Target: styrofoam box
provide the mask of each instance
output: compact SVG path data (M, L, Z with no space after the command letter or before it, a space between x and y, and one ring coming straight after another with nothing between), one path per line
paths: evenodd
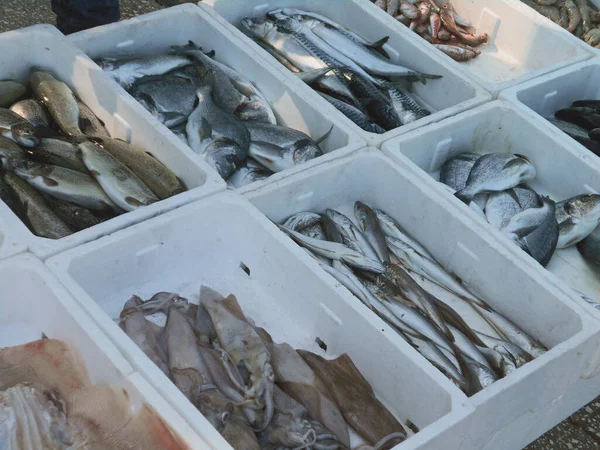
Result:
M496 309L549 348L548 352L468 399L460 392L456 393L476 409L468 418L467 433L462 429L441 432L437 441L428 448L444 449L457 447L466 450L482 448L495 432L497 437L495 449L519 449L596 396L600 387L600 379L582 379L597 352L600 324L592 318L572 299L545 279L541 270L529 267L489 235L482 226L454 207L448 206L446 198L433 187L375 150L366 150L288 178L277 186L268 186L246 194L247 198L273 221L279 222L300 211L322 212L327 208L333 208L352 216L352 205L358 200L385 211L397 220L404 229L430 251L435 258ZM456 308L458 312L478 329L483 330L483 323L470 308L451 300L441 291L435 294ZM511 430L511 445L505 445L500 438L505 436L504 429L515 421L530 416L539 424L533 430L525 428ZM546 414L547 407L562 398L566 399L558 414ZM374 314L363 306L365 315ZM316 268L317 262L309 261Z
M19 232L20 221L8 211L4 214L0 213L0 260L22 252L26 250L25 239ZM9 209L0 201L0 209L3 207Z
M587 154L562 143L546 132L544 124L521 112L519 108L505 102L495 101L481 107L389 142L384 145L385 153L407 164L413 163L437 180L441 166L449 158L465 151L480 153L502 152L522 154L528 158L536 168L536 178L528 184L541 195L548 195L557 202L581 194L600 191L600 167ZM547 269L563 281L566 287L552 276L548 279L565 289L573 288L600 302L600 271L585 261L576 248L572 247L556 251ZM448 199L458 210L479 220L520 257L524 258L532 265L539 266L534 260L454 196L440 184L436 183L436 187L442 197ZM586 150L593 159L597 158Z
M276 342L287 342L295 348L303 348L333 359L346 351L385 404L402 420L409 419L422 430L397 448L415 449L442 433L466 431L463 420L470 411L462 394L439 372L422 359L415 357L415 351L376 316L365 313L365 307L311 262L310 257L280 233L276 227L247 201L231 194L221 194L182 208L99 241L82 246L50 259L47 264L98 323L133 365L148 375L151 382L215 449L229 448L219 435L192 405L111 319L117 319L126 300L133 294L146 298L160 291L176 292L194 302L198 301L199 287L204 283L225 295L232 293L236 295L246 316L270 332ZM575 315L566 312L565 323L573 322L560 332L579 326ZM315 342L317 336L327 345L326 354ZM444 448L458 449L453 445Z
M481 55L468 62L457 62L440 52L442 56L470 74L490 92L495 99L502 90L539 76L593 57L593 53L587 46L568 38L563 29L546 20L541 20L538 13L525 5L518 5L512 0L452 0L452 5L458 14L472 23L478 33L488 33L488 43L476 48L481 51ZM391 21L404 28L402 24L390 17ZM433 51L429 42L422 41L427 46Z
M534 12L537 16L537 20L546 27L554 28L559 32L563 32L564 39L568 39L573 45L578 45L582 47L587 51L594 55L600 55L600 50L589 45L557 24L540 13L531 8L520 0L507 0L515 5L515 8L519 8L522 10L529 12ZM600 0L588 0L588 3L596 5L596 7L600 8Z
M578 150L589 163L595 165L600 171L600 159L582 145L545 119L547 117L554 117L554 113L558 110L570 107L574 101L588 99L600 99L600 86L598 82L600 78L600 57L563 69L504 91L500 94L500 99L516 104L535 117L555 139L563 145Z
M273 107L278 123L304 132L316 139L324 135L333 127L331 134L321 145L326 155L291 169L281 172L258 184L265 184L273 182L292 173L365 146L365 141L344 122L333 118L313 102L276 70L272 69L255 51L232 34L228 28L195 5L186 4L136 17L132 19L70 35L66 38L92 58L128 56L144 56L168 53L173 45L186 45L190 39L206 51L214 50L216 60L232 68L257 86ZM180 140L166 127L141 106L113 80L109 80L112 87L133 102L138 113L154 128L160 131L166 140L182 145ZM192 152L195 159L204 161L202 157Z
M0 262L0 347L20 345L41 339L43 333L50 338L62 340L82 356L92 383L118 386L126 389L134 405L138 406L143 402L151 406L170 428L177 434L193 449L205 448L207 446L192 429L144 379L137 373L105 335L40 261L30 254L24 254Z
M227 27L229 33L238 36L262 56L285 77L289 85L297 86L317 109L351 127L372 146L378 146L386 140L422 126L456 114L491 100L490 95L466 74L445 58L425 46L421 39L408 30L395 25L392 18L380 13L375 6L364 0L331 0L327 1L299 0L291 2L286 0L205 0L198 5L209 12ZM431 115L383 134L369 133L357 126L280 64L267 52L236 28L243 17L263 17L269 11L281 7L291 7L312 11L326 16L357 33L368 40L373 41L389 35L390 39L385 47L392 61L422 72L441 75L443 79L430 81L425 85L418 83L413 84L413 94L419 102L432 111Z
M30 251L43 259L52 255L128 226L218 191L225 190L225 184L206 162L198 160L187 146L168 138L163 131L144 120L136 108L137 102L114 89L114 85L98 67L78 49L66 42L64 37L55 27L42 25L5 33L0 36L0 46L3 50L1 57L0 79L12 79L25 80L31 68L36 66L54 73L60 80L68 84L75 93L105 124L112 137L124 139L145 149L175 172L190 190L170 198L136 210L61 239L55 240L38 237L29 231L23 223L17 225ZM2 203L0 215L14 214Z

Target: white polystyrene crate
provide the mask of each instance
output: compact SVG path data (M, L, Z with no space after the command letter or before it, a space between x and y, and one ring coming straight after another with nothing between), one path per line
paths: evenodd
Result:
M26 250L25 239L20 228L21 223L5 204L0 201L0 260L22 252Z
M205 438L218 448L228 448L220 436L178 390L109 317L116 320L126 300L133 294L146 298L160 291L176 292L197 303L200 284L206 284L225 295L232 293L236 295L245 314L271 334L276 342L286 341L295 348L304 348L331 358L347 352L387 406L401 419L409 419L422 430L397 449L435 448L423 443L438 442L445 433L466 431L466 417L470 410L462 393L427 362L416 356L415 351L383 322L314 264L309 256L290 241L263 215L244 199L227 194L212 197L135 226L102 240L82 246L48 260L47 264L98 323L133 365L148 375L150 381L196 429ZM314 341L318 336L328 346L325 354ZM459 449L453 444L444 448Z
M331 116L317 104L313 105L312 99L305 95L303 87L297 89L297 83L288 83L288 79L263 60L262 56L232 34L229 28L195 5L186 4L143 15L132 19L70 35L66 38L92 58L128 56L147 56L170 52L173 45L185 45L191 40L206 51L214 50L216 60L234 69L257 86L272 106L279 123L304 132L316 139L332 129L331 133L320 146L326 154L322 157L276 174L256 185L263 185L273 182L297 171L364 147L366 142L344 121ZM140 105L113 80L109 80L111 86L134 104L134 109L154 128L160 130L167 140L183 145L178 138ZM190 151L195 159L204 161L202 157Z
M119 386L126 390L135 406L145 402L154 409L166 424L192 448L206 448L206 445L185 421L160 397L157 391L146 383L121 354L94 322L82 309L41 262L30 254L23 254L0 262L0 347L20 345L41 339L43 332L48 338L62 340L81 355L92 382Z
M563 29L546 20L542 20L537 12L525 5L519 6L520 0L452 0L451 2L458 14L472 23L478 33L488 33L488 43L477 47L482 54L468 62L457 62L439 52L442 56L468 73L488 90L496 98L500 91L564 67L592 58L594 54L586 45L573 41ZM404 25L390 17L391 21L406 29ZM434 51L431 44L423 40L424 44Z
M137 109L137 103L114 88L113 84L91 60L75 47L69 44L55 27L42 25L5 33L0 36L0 46L3 50L0 59L0 79L12 79L25 80L32 67L39 67L53 73L62 81L68 84L79 98L103 121L112 137L124 139L149 151L172 170L186 184L188 191L167 199L122 215L90 228L58 240L37 237L20 222L17 226L30 251L43 259L52 255L123 228L218 191L225 190L225 184L208 164L197 159L188 147L169 138L163 130L144 120Z
M546 280L542 270L530 267L490 236L483 226L458 209L448 205L445 197L427 181L396 164L379 152L366 150L286 179L277 186L268 186L246 194L247 198L272 220L279 222L299 211L321 212L330 207L351 215L353 203L358 200L387 212L411 235L422 244L445 266L496 309L550 348L548 352L468 399L475 409L468 419L468 432L440 433L442 444L430 448L446 449L448 445L458 445L462 450L480 449L493 433L501 433L506 426L519 418L533 414L541 433L572 413L571 407L581 406L596 397L600 386L598 377L586 378L597 357L597 346L600 339L600 325L579 304ZM546 415L546 406L572 394L579 402L561 410L559 415ZM517 450L534 438L528 430L512 430L512 439L519 444L509 448ZM478 320L470 308L452 303L459 313L470 320ZM440 298L450 301L439 291Z
M384 141L429 123L435 122L481 104L490 100L492 96L466 74L445 58L424 45L420 38L408 30L395 25L392 18L380 13L375 6L364 0L331 0L327 1L307 0L290 1L286 0L205 0L198 5L209 12L227 27L230 33L239 37L283 74L290 84L298 87L315 107L351 127L371 146L380 146ZM322 14L349 28L368 40L374 41L386 36L391 36L385 47L392 60L416 70L427 73L442 75L443 79L430 81L425 85L418 83L413 84L413 95L426 107L432 111L431 115L383 134L369 133L357 126L280 64L267 52L236 28L243 17L264 17L266 12L281 7L291 7L308 10Z
M600 99L600 86L597 82L600 78L600 57L542 76L523 84L504 91L500 94L500 99L508 101L517 105L535 117L553 135L555 139L572 148L577 148L592 163L596 164L600 171L600 160L584 146L580 144L545 119L547 117L553 118L557 110L570 107L573 101L587 99Z
M542 195L548 195L554 200L559 201L581 194L600 191L600 165L593 154L565 144L552 134L547 133L545 124L523 112L517 107L503 101L495 101L455 117L386 143L383 148L385 153L407 165L413 163L437 180L441 166L449 158L465 151L480 153L500 152L517 153L526 156L536 168L536 178L528 184ZM569 287L584 293L591 298L600 301L600 271L585 261L574 246L566 249L557 250L546 269L562 281L548 275L549 281L573 294ZM434 183L440 195L459 209L463 214L467 214L479 220L512 250L531 265L540 267L538 263L459 200L440 184Z

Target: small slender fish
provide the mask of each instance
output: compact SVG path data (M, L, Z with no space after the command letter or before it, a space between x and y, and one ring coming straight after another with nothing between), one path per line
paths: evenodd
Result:
M43 126L48 127L50 124L50 117L45 108L41 103L33 99L25 99L13 104L9 109L28 121L35 127Z

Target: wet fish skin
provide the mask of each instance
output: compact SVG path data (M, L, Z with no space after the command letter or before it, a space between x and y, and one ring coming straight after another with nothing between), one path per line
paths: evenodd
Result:
M21 83L17 81L11 80L4 80L0 82L0 107L4 108L8 108L13 104L21 99L26 94L27 90L26 86Z
M104 123L97 117L89 107L78 99L77 98L77 103L79 110L79 116L80 126L84 134L90 136L107 137L111 137L105 127Z
M519 346L508 340L504 340L500 338L496 338L475 330L476 334L485 345L485 346L502 354L503 355L507 355L515 361L517 368L533 360L533 356Z
M239 188L255 182L264 180L273 174L272 172L258 163L254 163L252 160L248 160L245 166L242 166L235 171L227 180L229 187L235 188Z
M295 214L291 216L283 222L283 226L288 228L294 231L300 231L303 229L320 223L321 219L320 215L308 211L304 211Z
M204 151L204 156L209 165L211 165L219 174L222 178L227 179L243 164L246 156L237 143L229 139L217 139L209 144Z
M586 129L568 121L550 118L547 120L554 125L562 131L568 134L573 137L575 136L586 139L588 138L588 132Z
M542 204L538 195L534 190L524 185L502 192L490 194L486 203L485 210L486 220L495 228L500 230L506 226L514 215L529 208L539 208Z
M358 126L366 131L379 134L383 134L386 130L375 123L370 122L366 115L360 110L354 106L321 92L317 93L326 100Z
M34 162L25 162L15 167L14 171L18 176L24 179L35 188L42 192L62 200L74 203L94 211L107 212L121 212L120 208L112 202L96 181L89 175L68 169L56 166L42 164Z
M142 149L142 148L119 139L115 139L108 137L94 137L93 141L131 170L147 185L158 198L162 200L186 191L184 184L178 179L177 175L155 157Z
M38 145L39 139L36 135L36 131L32 124L31 124L20 116L9 109L0 108L0 135L14 141L22 146L30 148Z
M374 210L364 203L357 201L354 205L354 212L360 228L375 251L381 262L386 263L390 263L390 256L385 237L376 214Z
M48 110L54 120L66 135L73 137L84 135L79 127L79 109L75 95L69 87L63 82L58 80L51 73L36 69L30 73L29 82L36 97Z
M559 249L565 248L578 243L593 231L597 227L600 220L600 195L594 194L584 194L570 199L564 202L564 206L562 206L567 218L559 222L559 237L557 247Z
M176 69L189 65L190 63L189 59L185 57L176 55L160 55L148 57L136 58L106 59L98 61L99 66L110 76L116 80L121 86L127 89L137 80L146 76L161 75Z
M567 121L579 126L589 131L596 128L600 128L600 116L594 108L584 107L571 107L556 111L555 115L556 119Z
M593 264L600 265L600 230L597 226L597 228L585 238L577 244L577 248L579 252L584 258L588 262Z
M558 243L559 235L559 227L555 213L555 203L547 197L542 197L542 206L539 208L530 208L513 216L507 225L500 231L505 235L516 242L536 260L544 267L549 263Z
M69 226L78 231L86 229L101 223L103 220L96 216L90 211L87 209L72 203L62 201L50 196L46 196L46 200L58 217L59 217Z
M13 141L0 135L0 165L3 169L10 170L17 164L22 161L27 159L27 153Z
M41 103L33 99L25 99L13 104L10 108L10 110L21 116L35 127L43 126L48 127L50 126L50 117L45 108Z
M132 211L140 207L146 206L159 200L149 188L139 178L136 174L106 151L94 143L90 142L85 142L78 145L78 150L84 163L90 172L113 202L125 211Z
M461 153L447 160L444 163L441 168L439 181L451 187L455 192L465 188L471 170L476 161L482 156L480 154L465 152L466 153Z
M252 141L249 148L249 156L271 171L275 173L291 168L297 165L318 157L322 155L322 151L310 141L306 140L289 147L282 147L268 142Z
M31 151L31 156L33 160L44 164L59 166L65 168L88 174L87 168L77 153L77 146L72 142L60 139L48 138L43 138L38 146Z
M345 215L330 208L325 211L325 215L333 222L341 235L343 239L343 243L350 248L365 255L372 260L380 261L379 256L367 238L353 222Z
M482 365L488 368L489 372L493 373L494 369L490 365L485 357L479 350L476 345L472 343L472 341L459 330L451 325L447 325L454 339L454 345L466 356L478 364Z
M381 229L385 236L388 236L400 240L413 249L422 256L432 260L434 260L433 256L417 241L408 235L392 217L380 209L375 209L374 211L378 220Z
M535 178L536 174L535 168L525 157L516 154L494 153L490 153L482 156L476 161L472 168L468 178L466 187L462 189L455 194L459 199L468 204L476 194L503 191Z
M392 101L392 104L398 115L403 125L416 121L431 114L430 112L422 107L406 93L397 88L391 88L387 91Z
M10 172L4 172L3 178L12 193L17 206L17 210L26 220L32 231L38 236L50 239L60 239L68 236L74 233L74 230L63 221L53 210L36 189L17 176Z

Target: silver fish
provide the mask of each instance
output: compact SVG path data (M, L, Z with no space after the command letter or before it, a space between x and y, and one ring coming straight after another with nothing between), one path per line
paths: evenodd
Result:
M353 267L363 270L376 273L385 273L385 267L379 261L370 259L364 255L349 248L342 244L331 242L323 241L305 236L299 233L279 225L278 226L280 229L298 243L303 246L320 255L330 259L343 261Z
M514 215L529 208L538 208L542 205L538 195L533 189L526 186L518 186L509 190L490 194L485 206L485 215L488 222L495 228L500 230L506 226Z
M39 144L39 139L36 135L36 131L32 124L14 112L8 109L0 108L0 135L9 139L25 147L34 147Z
M13 104L9 109L28 121L35 127L44 126L48 127L50 124L50 117L44 106L36 100L32 99L25 99Z
M0 159L1 167L7 170L12 170L13 167L21 161L26 160L28 155L22 148L13 141L0 135Z
M110 76L114 79L123 87L127 90L137 80L146 76L161 75L176 69L189 65L190 61L187 57L175 55L159 55L149 57L114 59L105 59L98 62L99 66Z
M505 353L501 353L496 350L490 349L491 348L477 346L478 351L484 356L489 363L492 368L503 377L507 376L515 370L517 369L517 365L514 359L508 352Z
M493 369L490 365L485 357L479 350L472 341L459 330L451 325L447 325L452 334L454 338L454 344L459 350L459 351L472 360L481 365L487 367L489 371L493 373Z
M535 178L536 174L535 167L530 163L528 159L520 155L516 155L501 153L492 153L481 156L475 163L472 168L468 178L466 187L462 189L455 194L458 198L468 204L477 193L486 193L503 191Z
M321 150L314 146L309 142L301 142L298 147L282 147L268 142L252 141L250 145L248 154L262 165L273 172L279 172L293 167L297 165L318 157L322 155Z
M362 231L382 262L386 263L390 263L390 256L385 237L376 214L374 210L367 205L357 200L354 205L355 216Z
M412 248L422 256L432 260L434 260L433 256L417 241L404 232L398 223L386 213L379 209L374 209L375 213L382 231L385 235L401 241Z
M538 208L530 208L517 214L511 218L509 223L500 231L515 242L520 246L544 267L549 263L556 248L559 237L559 226L556 219L555 212L555 203L547 197L542 197L542 206Z
M600 264L600 228L598 227L593 231L587 237L577 244L577 249L585 259L587 261L593 264Z
M392 101L392 104L398 115L403 125L416 121L431 114L431 112L421 106L413 99L409 95L397 88L391 88L387 91Z
M557 219L559 222L559 236L557 248L561 249L576 244L586 237L597 227L600 220L600 195L594 194L585 194L569 199L557 206L557 214L559 209L563 210L567 217L563 220Z
M63 82L58 80L50 73L40 70L34 69L30 74L29 81L37 99L45 105L54 120L65 134L72 137L82 136L83 134L79 126L79 109L76 98L72 90Z
M573 137L578 137L586 139L589 137L588 131L582 127L567 121L551 118L546 119L562 131L568 134Z
M489 348L498 352L504 356L508 356L515 361L517 367L520 367L533 359L532 355L517 345L509 341L493 337L483 333L476 331L475 332L478 338Z
M57 166L40 164L35 162L26 162L15 167L14 172L37 189L42 192L62 200L74 203L95 211L103 211L108 212L112 211L119 212L121 211L106 194L95 180L90 175Z
M451 187L455 192L465 188L469 175L474 164L482 156L479 154L465 152L467 153L462 153L449 159L443 164L441 168L439 181Z
M109 153L94 143L86 142L79 145L78 149L85 165L112 201L125 211L132 211L142 206L146 206L159 200L149 188L140 180L136 174Z
M383 134L386 130L375 123L371 122L365 114L359 109L354 106L321 92L317 93L335 107L345 116L357 125L364 130L372 133Z
M222 178L226 179L233 175L243 162L245 158L245 154L241 150L239 145L231 139L217 139L212 142L205 148L203 156L206 160L219 174Z
M239 188L257 181L261 181L266 179L273 174L271 171L259 164L251 160L248 160L245 166L242 166L235 171L227 180L228 185L233 188Z
M68 141L50 138L43 138L38 146L31 150L32 158L36 161L41 163L58 166L77 171L88 175L88 170L78 154L76 145Z
M469 394L473 395L491 385L498 379L497 377L487 363L484 365L468 357L463 355L467 371L469 375L470 385L470 390Z
M379 256L365 235L360 230L347 216L332 209L327 209L325 214L335 225L342 237L344 244L348 247L363 254L369 258L375 260L380 261Z
M303 229L320 223L321 219L320 215L310 212L300 212L291 216L283 222L283 226L290 229L294 231L300 231Z

